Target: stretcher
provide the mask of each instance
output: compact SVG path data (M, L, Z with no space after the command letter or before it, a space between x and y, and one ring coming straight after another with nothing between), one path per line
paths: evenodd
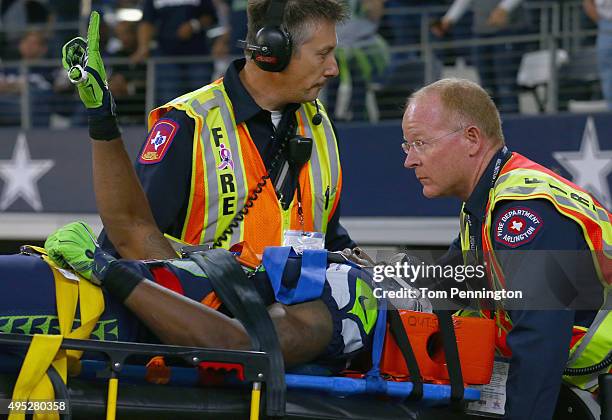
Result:
M166 385L154 385L143 380L147 370L144 366L127 364L118 367L111 359L107 361L97 360L82 360L82 374L69 380L66 386L58 377L53 381L57 401L66 401L69 408L60 418L67 419L107 419L107 384L114 365L119 379L116 409L116 419L251 419L252 396L249 387L243 385L206 387L196 386L198 375L197 369L186 367L172 367L172 379ZM285 396L285 419L353 419L357 420L410 419L482 420L487 418L466 414L460 409L450 405L450 385L431 385L422 401L412 401L408 398L391 398L373 394L345 393L340 389L333 391L321 389L318 384L310 384L307 376L287 374L286 379L288 387ZM121 359L119 346L125 351L135 351L140 354L148 352L172 355L186 365L194 362L194 357L212 360L225 360L231 363L244 363L244 380L260 381L259 373L271 374L265 353L248 351L223 351L143 344L126 345L91 341L72 340L66 342L89 350L98 349ZM600 420L592 414L589 400L566 387L562 387L555 419ZM19 361L3 358L0 363L0 401L10 400L17 375L15 371ZM0 334L0 346L16 348L29 345L30 336L7 334ZM261 408L261 418L266 418L265 402ZM474 398L473 394L467 393L467 398Z
M429 335L416 340L417 332L403 329L412 338L394 336L395 343L388 342L390 335L383 332L404 321L400 313L382 307L376 329L380 337L375 343L372 352L372 367L361 374L337 377L323 376L310 367L309 374L285 372L275 338L260 332L274 330L264 308L249 307L249 311L244 311L244 297L249 295L249 284L233 284L232 289L224 289L228 282L215 286L215 290L240 321L261 333L252 351L235 351L148 344L89 340L63 339L62 348L84 350L78 374L64 383L52 366L45 372L53 386L55 400L65 402L68 409L59 416L66 419L124 418L231 419L283 418L294 419L483 419L464 413L464 402L479 400L479 389L464 384L462 369L466 366L461 354L461 337L457 338L450 313L438 313L445 368L442 377L434 372L439 365L423 366L421 353L432 332L420 331ZM31 335L3 333L0 337L0 345L3 355L0 359L0 401L6 402L11 399L24 352L32 340ZM570 418L591 420L582 400L562 393L559 419ZM160 385L150 383L149 371L144 365L152 356L163 356L169 372ZM405 375L410 370L410 381L391 381L389 377ZM392 363L400 356L403 364ZM206 272L213 272L216 267L207 267ZM443 383L423 383L425 379Z
M404 401L411 394L412 384L408 382L391 382L389 391L375 392L360 385L367 380L348 378L334 378L296 374L285 374L286 392L269 388L266 383L279 372L270 371L269 359L264 352L202 349L160 345L104 342L66 339L64 343L65 348L81 348L91 353L97 351L103 352L109 360L81 360L82 370L78 377L69 379L67 386L56 378L53 382L56 399L69 402L70 414L63 418L105 418L108 406L107 385L109 378L118 377L117 418L210 418L257 418L251 414L254 408L252 390L262 384L263 391L284 394L284 418L291 419L309 418L324 419L351 418L359 419L408 418L431 418L418 413L430 413L453 412L448 409L451 394L449 385L424 384L423 402L408 404ZM172 367L172 379L165 385L153 385L145 381L146 369L143 365L122 364L128 355L161 355L170 361L181 362L184 366ZM237 382L211 387L197 387L200 377L199 370L188 366L200 363L205 360L217 370L223 370ZM30 336L3 333L0 338L3 348L29 346ZM0 375L0 399L10 399L11 390L16 378L16 374L4 373ZM0 366L1 371L14 370L16 363L5 360ZM464 392L468 400L478 399L479 392L473 388ZM262 398L261 417L266 417L267 406ZM456 418L463 418L459 413L455 413ZM352 383L348 386L341 381Z

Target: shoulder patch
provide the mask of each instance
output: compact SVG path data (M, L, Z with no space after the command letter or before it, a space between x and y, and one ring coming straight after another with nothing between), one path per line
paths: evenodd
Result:
M536 237L543 224L542 218L535 212L531 209L523 207L511 207L498 216L493 227L495 241L508 247L515 248L530 242Z
M139 162L142 164L152 164L160 162L164 157L173 139L178 131L180 126L176 121L169 119L159 119L153 127L150 132L139 158Z

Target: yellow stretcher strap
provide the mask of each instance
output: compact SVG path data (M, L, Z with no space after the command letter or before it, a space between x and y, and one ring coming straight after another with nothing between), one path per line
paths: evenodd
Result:
M56 302L60 335L35 335L30 345L16 383L13 393L12 401L41 400L53 400L55 396L52 384L46 373L51 364L56 369L63 381L67 382L67 372L78 373L78 361L82 355L82 351L60 349L63 338L85 339L89 337L104 309L104 301L101 289L86 280L58 267L44 254L44 250L37 249L50 267L53 273L56 290ZM35 420L59 420L59 413L37 413L33 416ZM81 324L78 328L72 330L79 300ZM11 413L8 420L21 420L26 418L23 413Z
M259 418L260 409L261 389L261 382L254 382L253 385L251 397L250 416L250 420L258 420Z
M46 374L47 370L52 363L62 343L63 337L58 335L40 335L36 334L33 338L14 388L12 397L13 401L26 401L33 398L35 393L39 398L48 400L53 398L53 388L51 382ZM25 414L21 412L11 412L9 416L9 420L21 420L25 419ZM43 417L38 416L37 419L47 418L48 419L59 419L59 416L50 415ZM51 394L51 398L45 395L49 390Z
M108 389L107 406L106 420L115 420L118 388L118 379L114 377L109 379Z

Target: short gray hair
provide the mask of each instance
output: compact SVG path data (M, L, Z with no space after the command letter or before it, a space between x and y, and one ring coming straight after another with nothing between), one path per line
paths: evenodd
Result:
M283 24L286 29L291 35L293 43L293 52L295 53L303 43L304 44L311 37L315 28L315 24L320 21L329 21L337 24L345 21L348 17L349 13L345 2L341 0L288 0L285 6ZM265 25L266 15L270 0L248 0L247 12L248 22L247 42L251 44L255 43L255 38L258 31Z

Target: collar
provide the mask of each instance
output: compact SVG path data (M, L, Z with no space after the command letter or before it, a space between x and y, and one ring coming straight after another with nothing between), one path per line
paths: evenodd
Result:
M223 83L228 96L232 104L235 115L236 124L239 124L248 120L256 115L263 110L254 100L242 83L238 75L243 69L246 63L246 58L241 58L233 61L228 68L223 79Z
M242 58L233 61L228 68L223 79L223 83L227 94L232 104L235 116L236 124L239 124L251 119L261 112L266 112L269 116L269 112L263 109L259 106L248 92L240 79L239 74L243 69L246 63L246 59ZM289 104L283 111L283 115L288 110L294 112L299 108L300 104Z
M492 158L483 174L479 180L473 192L465 203L464 210L468 213L477 217L482 221L484 218L486 207L489 196L489 191L496 181L501 169L511 156L511 153L505 145Z

